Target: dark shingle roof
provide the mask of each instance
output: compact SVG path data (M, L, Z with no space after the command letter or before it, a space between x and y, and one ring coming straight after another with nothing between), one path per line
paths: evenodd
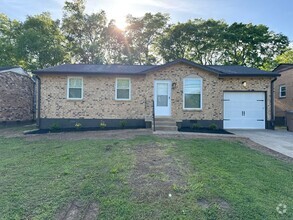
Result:
M5 67L0 67L0 71L3 71L15 68L19 68L16 66L7 66Z
M259 76L270 77L279 76L279 74L275 72L271 72L265 71L250 67L240 66L235 65L231 66L209 65L201 65L185 59L177 59L177 60L161 65L120 65L116 64L108 65L84 64L65 64L57 66L35 71L32 73L39 74L45 73L56 74L110 74L145 74L154 71L159 70L178 63L182 63L205 70L216 74L219 76Z
M219 75L226 76L260 76L265 75L263 76L272 75L272 76L279 75L273 72L265 71L255 68L243 66L235 65L208 65L208 67L216 70L221 72L221 74Z
M37 74L44 73L82 73L101 74L138 74L149 69L153 68L155 66L147 65L119 65L117 64L107 65L85 64L63 64L65 65L61 65L39 70L33 72Z
M273 71L274 72L281 72L285 71L289 69L292 69L293 68L293 64L287 63L281 63L283 64L279 64Z

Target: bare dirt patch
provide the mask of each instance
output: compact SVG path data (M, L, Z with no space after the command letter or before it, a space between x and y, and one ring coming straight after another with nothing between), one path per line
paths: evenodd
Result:
M183 190L187 188L186 176L187 170L182 169L172 157L168 155L166 151L167 147L163 145L159 145L158 143L154 143L150 144L141 145L137 146L135 150L136 160L135 166L129 180L131 186L133 190L133 195L132 195L135 200L142 201L154 202L158 200L167 198L170 194L174 193L174 190Z
M217 198L216 200L215 198L215 203L223 210L229 210L230 208L230 204L225 200L221 198Z
M210 207L210 203L205 199L199 199L198 198L197 203L202 209L206 209Z
M20 137L24 138L29 141L34 141L47 139L50 140L72 140L95 139L131 139L141 135L152 135L152 129L128 129L100 131L87 131L65 132L56 133L34 134L30 134L24 135L22 131L34 129L30 126L20 126L22 127L2 128L0 130L0 135L7 138Z
M83 204L77 201L73 201L65 206L57 215L56 218L58 220L95 220L97 219L99 210L98 205L97 203L93 202L87 204Z
M226 211L230 209L230 204L225 200L221 198L211 199L210 201L206 199L201 198L203 199L197 199L197 203L203 210L204 208L204 210L209 208L213 205L217 205L221 210Z
M54 140L73 140L94 139L122 139L120 140L127 139L132 139L140 135L151 135L152 131L149 129L127 129L123 130L119 130L97 131L89 131L67 132L54 133L40 134L36 134L24 135L25 139L29 141L41 140L45 139Z
M7 137L7 138L20 137L24 137L23 132L25 130L29 130L36 129L36 125L23 125L19 126L12 126L8 127L0 126L0 136Z

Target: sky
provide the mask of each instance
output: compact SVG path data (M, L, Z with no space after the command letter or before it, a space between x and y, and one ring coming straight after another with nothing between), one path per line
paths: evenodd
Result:
M290 41L293 42L293 0L87 0L86 7L86 12L89 13L97 12L101 10L105 11L108 19L115 19L118 27L123 28L125 25L125 15L130 14L137 17L142 16L147 12L157 13L158 12L167 13L171 16L171 23L184 22L190 19L198 18L207 19L212 18L218 20L222 19L229 23L238 22L258 24L263 24L269 27L270 30L288 36ZM9 18L24 21L27 15L35 15L46 11L50 12L54 19L62 19L62 10L65 0L0 0L0 13L6 14Z

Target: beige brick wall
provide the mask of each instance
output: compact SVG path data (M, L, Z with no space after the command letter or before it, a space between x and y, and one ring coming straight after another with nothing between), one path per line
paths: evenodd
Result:
M153 96L153 84L154 80L171 80L177 84L177 88L172 90L172 117L178 120L186 119L209 120L223 120L223 101L224 91L249 91L251 90L267 92L267 100L270 100L270 83L271 79L267 78L227 78L219 79L216 74L183 64L178 64L150 74L146 76L147 82L147 88L148 100L151 100ZM191 75L197 75L203 79L203 110L183 110L183 78ZM269 121L271 116L270 111L270 101L267 102L268 116ZM247 86L245 89L242 84L243 80L247 82ZM149 111L147 115L151 115Z
M145 80L145 76L122 76L126 78L131 78L131 101L119 101L115 100L115 83L117 77L122 78L121 76L108 76L104 75L88 76L83 76L84 96L83 100L67 100L67 80L68 76L76 76L69 74L60 76L56 75L45 75L40 76L41 80L41 92L42 96L41 103L41 118L95 118L118 119L144 119L145 115L145 94L144 90Z
M282 117L285 116L285 111L292 110L293 110L293 69L289 69L289 70L281 72L281 76L277 79L274 86L275 92L275 97L276 109L275 109L277 118L278 117ZM286 86L286 98L279 98L280 92L279 88L281 84Z
M172 117L178 120L186 119L211 120L222 120L223 116L223 90L238 90L245 91L249 90L262 91L267 91L267 98L268 120L270 120L270 78L231 78L219 79L215 74L183 64L177 64L155 72L151 72L144 76L124 76L130 77L132 86L131 101L119 101L115 100L115 79L122 76L91 75L83 76L84 88L84 99L81 101L66 100L66 94L67 78L70 74L61 76L53 75L41 75L42 86L41 95L42 93L41 108L41 118L94 118L117 119L125 118L126 119L148 119L152 116L153 85L155 80L170 80L178 86L172 90L172 101L171 105L172 113ZM199 75L203 80L203 110L183 110L183 78L190 75ZM247 89L242 86L242 81L247 81Z
M28 76L24 76L16 73L10 72L4 72L0 74L0 122L7 121L26 121L33 120L33 93L34 85L32 80Z

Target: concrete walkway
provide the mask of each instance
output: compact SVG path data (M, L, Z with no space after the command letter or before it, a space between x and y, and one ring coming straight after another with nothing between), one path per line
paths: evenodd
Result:
M282 154L290 157L293 158L293 132L289 132L285 130L229 130L229 132L233 133L238 136L246 137L253 141L270 149L278 152Z

